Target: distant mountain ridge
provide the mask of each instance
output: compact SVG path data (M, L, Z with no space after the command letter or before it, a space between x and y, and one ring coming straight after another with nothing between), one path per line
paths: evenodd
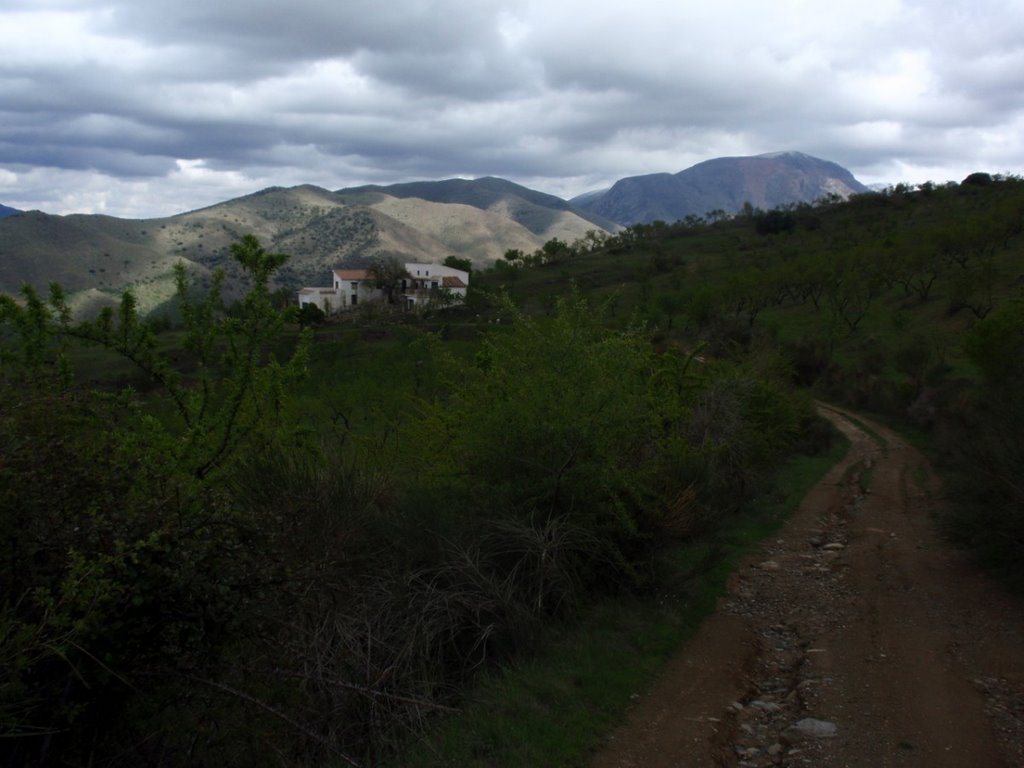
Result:
M503 209L529 229L539 234L550 220L552 211L570 212L579 215L603 229L616 229L616 223L596 214L581 210L562 198L534 190L497 177L485 177L472 180L457 178L438 181L424 181L401 183L386 186L370 185L338 190L337 194L358 199L361 195L384 194L401 199L416 198L438 203L469 205L484 210ZM504 207L510 198L518 198L519 204L516 209L510 211Z
M16 214L21 212L17 209L0 204L0 218L4 218Z
M703 216L710 211L721 210L729 214L739 211L748 202L756 208L769 209L790 203L813 202L829 195L837 195L842 198L869 190L840 165L799 152L776 152L754 156L713 158L674 174L660 173L623 178L607 190L588 193L569 200L572 205L624 225L662 220L672 222L693 215Z

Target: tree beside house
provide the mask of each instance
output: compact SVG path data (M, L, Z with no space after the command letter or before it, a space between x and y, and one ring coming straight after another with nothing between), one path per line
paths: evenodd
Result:
M354 309L363 304L374 302L386 302L412 309L440 304L447 305L464 303L469 283L469 272L444 265L412 262L405 263L397 262L386 262L367 269L337 269L332 272L333 285L326 287L305 287L298 291L297 297L300 308L308 304L316 304L327 316Z

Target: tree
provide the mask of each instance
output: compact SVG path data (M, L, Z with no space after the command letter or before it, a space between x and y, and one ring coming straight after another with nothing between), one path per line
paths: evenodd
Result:
M553 238L544 243L541 250L543 263L558 263L574 255L573 251L567 243L557 238Z
M964 340L966 351L981 372L981 380L967 404L963 438L957 445L957 462L962 470L954 481L952 495L955 501L949 528L965 542L977 550L986 564L996 569L1019 588L1024 586L1020 555L1024 540L1024 449L1020 438L1024 425L1024 398L1020 385L1024 369L1024 300L1013 299L996 308L975 324Z
M763 235L776 234L793 231L796 225L796 220L792 213L776 208L767 212L755 211L750 214L754 221L757 233Z
M600 230L588 230L583 238L578 239L573 245L573 250L580 252L593 253L606 246L609 239L608 233Z
M169 351L138 312L133 294L125 292L117 312L107 310L93 321L75 323L60 286L52 285L48 303L26 286L22 304L0 296L0 536L5 544L0 555L0 713L0 762L7 764L89 764L120 749L113 734L134 718L131 703L216 666L222 649L245 617L245 605L263 581L261 525L231 503L227 488L242 452L265 443L281 427L278 416L291 381L303 374L309 337L304 333L288 360L280 364L271 350L295 309L275 310L267 281L288 257L265 252L255 238L247 237L231 248L234 256L253 282L236 315L227 316L221 303L222 272L216 272L209 293L197 296L182 265L175 270L183 330L180 347ZM144 398L134 390L112 393L75 386L68 360L70 345L84 343L103 347L132 362L156 389Z
M993 183L993 179L990 174L983 172L975 172L968 175L961 183L962 185L969 186L988 186Z
M560 299L552 319L532 320L515 313L511 332L486 341L473 367L457 367L452 373L453 402L440 404L431 414L437 422L430 431L451 441L425 452L429 455L450 457L454 471L446 480L453 485L444 492L454 499L467 493L487 495L486 507L523 520L540 520L568 516L614 545L636 533L633 515L640 509L644 477L654 467L645 461L645 445L657 430L656 405L648 389L650 347L643 335L608 333L601 327L599 316L581 298ZM441 482L443 472L428 472Z
M376 282L377 288L384 291L388 305L396 302L396 294L403 281L412 278L403 262L395 256L381 256L367 269Z
M658 307L667 320L667 328L672 330L674 318L682 312L686 307L686 301L682 294L677 291L671 291L657 294L656 301Z
M429 306L437 308L443 308L451 306L457 302L457 295L449 288L442 286L436 288L432 288L429 293Z
M446 266L466 272L472 272L473 266L472 261L468 258L461 258L454 255L449 255L444 259L443 264Z
M314 303L310 302L301 306L297 315L297 320L300 326L305 327L321 324L325 319L326 315L322 309Z

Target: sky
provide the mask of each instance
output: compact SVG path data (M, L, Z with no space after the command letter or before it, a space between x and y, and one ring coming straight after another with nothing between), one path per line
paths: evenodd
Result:
M330 189L373 183L497 176L566 198L639 174L678 171L709 158L795 150L840 163L866 184L959 180L972 171L1021 174L1024 167L1024 0L633 0L629 3L561 0L0 0L0 203L18 208L139 218L173 215L274 186L312 184Z

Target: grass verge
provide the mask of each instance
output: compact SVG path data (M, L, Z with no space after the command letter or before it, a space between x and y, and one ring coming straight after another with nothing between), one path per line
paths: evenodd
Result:
M534 656L489 674L479 681L461 712L434 724L425 737L407 751L395 765L423 768L441 766L532 766L536 768L586 765L606 734L622 721L631 696L645 689L674 652L697 631L702 620L713 611L731 573L755 544L775 532L798 507L804 496L846 452L849 444L837 431L830 452L821 455L792 457L778 472L770 492L762 495L729 522L713 542L678 544L665 552L660 565L672 589L640 598L633 596L611 599L592 607L580 621L570 627L554 629Z
M888 451L889 444L887 439L870 426L858 418L849 413L844 412L842 415L859 429L864 432L878 445L882 448L884 452Z

